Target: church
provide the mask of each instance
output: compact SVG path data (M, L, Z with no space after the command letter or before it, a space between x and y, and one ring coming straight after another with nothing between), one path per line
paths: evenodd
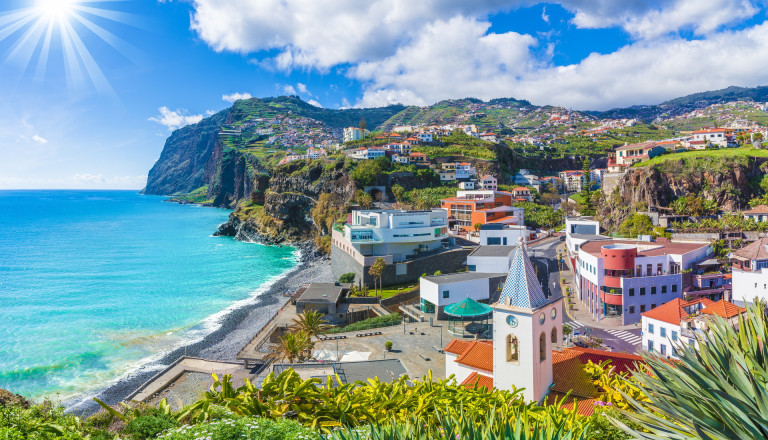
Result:
M607 360L619 371L627 371L643 360L639 356L578 347L563 347L563 297L545 294L539 282L525 245L521 242L512 262L508 277L497 302L492 305L492 340L474 340L454 339L444 348L446 365L446 376L454 375L456 380L463 385L510 390L522 388L522 395L526 401L543 402L563 397L568 393L579 401L579 412L591 414L598 391L582 368L589 361L597 363Z

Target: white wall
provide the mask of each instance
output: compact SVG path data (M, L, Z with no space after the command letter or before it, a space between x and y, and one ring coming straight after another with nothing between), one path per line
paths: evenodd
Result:
M510 269L514 251L508 256L486 256L482 257L469 255L467 258L467 266L475 266L474 272L485 273L508 273Z
M485 300L489 299L489 278L460 281L451 283L440 283L434 282L422 277L420 280L420 297L430 302L436 306L443 306L456 303L468 297L477 301ZM443 298L443 291L449 291L449 298Z
M666 345L666 356L673 358L678 358L673 353L673 345L681 343L687 344L687 338L681 337L681 329L680 325L676 325L666 322L642 316L642 349L648 351L649 341L653 341L653 353L661 356L661 345ZM677 333L677 342L673 342L673 331ZM666 336L662 337L660 332L663 327L666 331ZM649 324L654 326L652 335L649 331Z
M527 238L531 232L524 228L506 228L499 230L488 230L480 229L480 245L488 245L488 238L501 238L500 245L505 245L512 246L516 245L521 237ZM506 243L504 243L504 238L506 238Z
M741 305L754 302L755 298L766 300L768 299L768 269L763 269L759 271L748 271L732 270L732 301Z

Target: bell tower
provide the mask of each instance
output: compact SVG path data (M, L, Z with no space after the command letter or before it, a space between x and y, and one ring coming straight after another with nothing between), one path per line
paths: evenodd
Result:
M562 349L562 309L563 300L562 296L546 296L539 282L525 245L521 238L506 281L498 302L492 305L493 311L493 335L494 387L501 389L524 388L523 395L526 401L542 401L553 382L552 363L552 351Z

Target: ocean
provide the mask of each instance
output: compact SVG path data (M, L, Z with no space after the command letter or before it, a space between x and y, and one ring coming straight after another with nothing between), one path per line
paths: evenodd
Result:
M297 265L298 256L293 248L239 242L229 237L212 237L214 230L228 218L229 210L163 202L164 197L139 195L136 191L0 191L0 387L32 398L50 397L62 400L98 390L150 359L198 339L218 328L217 321L229 309L255 300L259 293Z

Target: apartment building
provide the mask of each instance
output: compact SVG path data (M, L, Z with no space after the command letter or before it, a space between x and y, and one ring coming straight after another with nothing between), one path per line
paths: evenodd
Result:
M484 225L490 223L494 223L524 226L524 212L522 208L512 207L513 195L509 192L486 190L476 191L458 191L457 196L441 200L441 206L449 212L449 219L455 229L467 232L473 231L476 224Z
M732 252L730 256L732 265L732 302L741 306L760 300L768 300L768 238L762 238L736 251Z
M593 317L598 320L610 317L620 319L622 325L632 324L640 321L641 314L675 298L682 298L683 286L682 272L691 268L694 263L706 258L711 252L710 243L678 242L660 241L656 242L627 240L592 240L580 245L574 267L579 298Z
M366 137L371 132L367 130L355 127L348 127L343 129L343 141L348 142L362 139Z

